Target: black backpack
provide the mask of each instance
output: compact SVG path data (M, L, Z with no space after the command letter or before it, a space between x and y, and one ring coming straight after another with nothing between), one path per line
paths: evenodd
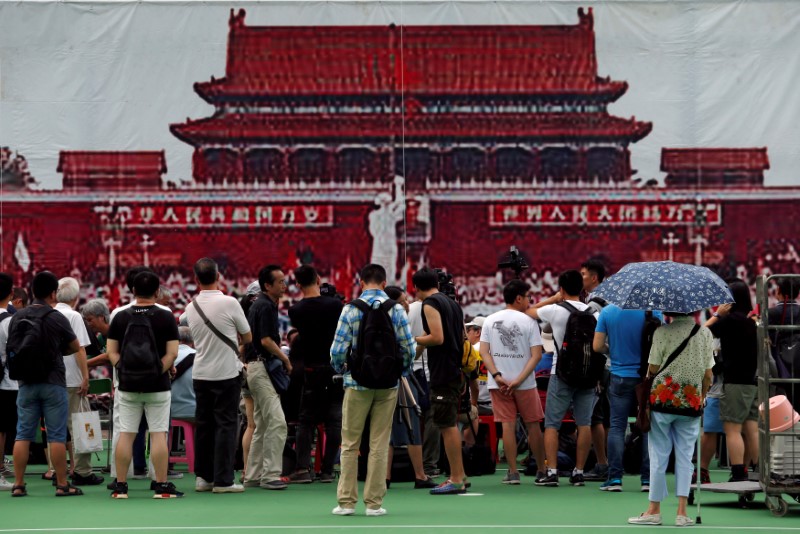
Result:
M2 357L1 359L0 357L0 381L2 381L4 377L5 369L5 362ZM11 317L12 314L6 311L0 314L0 325L4 321L9 317Z
M125 331L120 353L120 359L117 367L119 378L119 387L121 391L134 392L147 391L162 374L162 364L149 318L153 313L150 311L138 313L131 310L131 315Z
M586 302L586 303L590 308L594 308L597 312L599 312L608 305L607 301L599 297L593 297Z
M557 304L570 312L561 347L556 346L557 353L556 376L570 387L580 389L594 388L602 377L605 367L606 360L605 356L593 350L592 345L597 321L590 309L579 310L567 302L561 302Z
M363 312L355 350L351 350L347 359L347 367L353 379L360 385L370 389L388 389L396 387L403 370L403 359L399 349L392 320L389 314L397 302L390 299L377 305L370 305L360 299L356 299L349 303Z
M654 316L653 312L650 310L645 311L645 319L642 332L641 347L641 358L639 372L639 376L643 378L645 377L647 373L649 356L655 332L662 324L661 320Z
M55 357L61 358L61 354L54 354L53 349L44 333L43 325L45 317L56 310L48 306L32 306L26 310L15 315L11 320L6 349L9 377L13 380L21 380L25 382L36 383L44 383L55 367Z

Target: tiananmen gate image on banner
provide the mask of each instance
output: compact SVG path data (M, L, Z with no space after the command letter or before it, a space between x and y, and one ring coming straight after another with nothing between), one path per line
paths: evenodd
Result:
M280 263L287 271L310 262L348 298L353 297L357 270L370 260L386 266L390 284L408 285L411 273L425 264L452 272L468 314L493 310L501 301L502 282L512 274L497 268L515 245L531 266L525 275L540 296L554 293L558 273L597 256L613 271L632 261L670 260L706 265L725 276L739 276L751 283L759 273L798 272L800 229L800 2L765 2L379 2L278 2L0 3L0 180L2 184L2 269L23 284L43 268L81 279L87 297L104 296L114 305L127 297L124 270L139 263L154 267L182 309L194 291L190 265L206 255L220 262L227 291L242 292L265 263Z

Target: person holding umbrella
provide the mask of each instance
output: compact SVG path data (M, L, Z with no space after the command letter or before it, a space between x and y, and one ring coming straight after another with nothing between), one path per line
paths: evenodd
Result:
M699 326L694 319L692 312L734 301L726 283L708 268L670 262L647 262L629 264L598 287L594 294L626 309L659 310L672 319L671 323L655 330L648 363L648 376L653 377L649 400L651 415L651 427L649 435L650 477L649 506L645 512L628 519L628 523L643 525L662 525L661 503L667 496L666 471L670 454L674 449L676 488L678 504L675 526L692 526L696 521L686 515L692 472L692 456L698 437L705 396L711 383L713 364L713 336L708 328Z
M632 524L661 525L661 503L667 496L666 471L671 451L675 451L675 472L678 503L676 526L689 526L695 524L695 520L687 516L686 508L693 469L692 457L699 431L704 399L712 381L713 355L713 336L707 328L698 326L690 314L665 312L665 316L672 317L671 323L656 330L649 359L649 374L655 377L650 396L651 412L651 429L649 433L650 477L649 506L646 512L628 520ZM674 352L679 352L667 366L668 359Z

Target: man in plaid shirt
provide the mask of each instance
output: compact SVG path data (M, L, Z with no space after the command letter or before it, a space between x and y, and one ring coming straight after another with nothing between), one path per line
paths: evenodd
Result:
M338 506L331 512L336 515L353 515L358 498L357 479L357 461L361 439L366 419L370 418L370 447L367 476L364 488L364 501L367 508L366 515L371 516L385 515L386 511L381 505L386 492L385 475L387 467L389 439L398 391L396 386L390 389L369 389L358 384L346 369L346 361L349 350L354 350L358 337L362 314L355 306L348 304L341 313L331 351L331 364L335 371L343 374L345 392L343 406L341 458L341 474L337 490ZM358 298L371 305L389 300L383 289L386 285L386 271L381 265L369 264L362 269L360 274L362 293ZM406 313L399 304L393 307L390 313L397 341L404 360L404 373L411 371L416 349L416 344L411 333Z

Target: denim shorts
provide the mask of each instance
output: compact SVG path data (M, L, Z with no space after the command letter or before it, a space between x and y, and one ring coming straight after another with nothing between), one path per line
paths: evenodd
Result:
M18 416L16 441L33 441L36 437L37 430L42 417L44 417L48 443L65 443L67 438L68 396L66 387L50 384L43 383L39 384L25 384L20 386L17 399L17 408Z
M706 405L703 412L703 431L706 433L723 433L723 426L720 417L720 399L718 398L706 397Z
M552 428L559 429L565 414L572 404L575 422L577 426L590 426L594 405L597 399L595 388L583 389L574 388L560 381L556 375L551 375L549 380L545 408L545 428Z

